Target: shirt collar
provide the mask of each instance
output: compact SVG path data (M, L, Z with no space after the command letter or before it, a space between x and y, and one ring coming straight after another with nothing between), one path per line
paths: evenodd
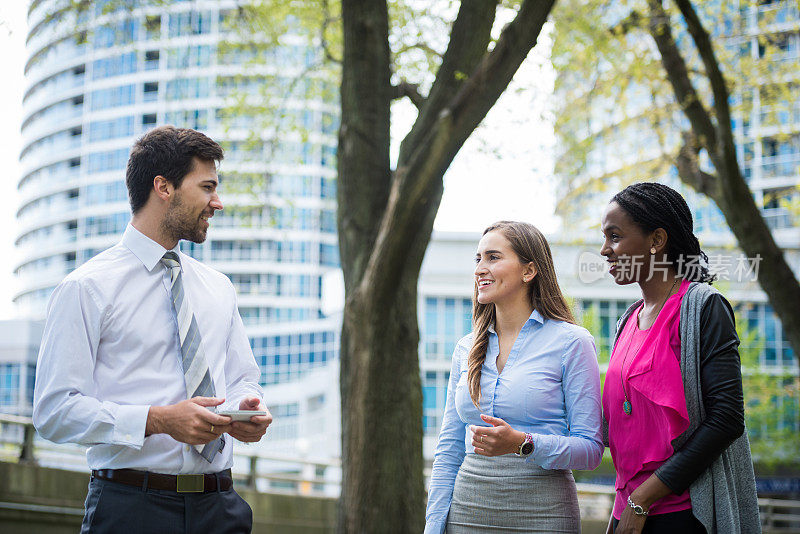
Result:
M122 238L122 244L128 248L142 263L148 271L152 271L167 251L164 247L148 237L135 228L129 223L127 226ZM177 253L179 252L179 247L177 244L172 250Z
M542 324L544 323L544 318L537 309L535 308L526 321L525 326L533 321ZM496 334L495 327L494 323L489 325L488 330L491 333Z

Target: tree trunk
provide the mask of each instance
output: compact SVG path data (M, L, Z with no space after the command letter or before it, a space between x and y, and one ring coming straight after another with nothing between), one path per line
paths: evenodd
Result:
M344 37L343 79L341 91L342 109L338 162L339 239L346 293L340 353L341 362L342 434L342 484L338 531L351 533L372 532L421 532L423 523L420 512L424 503L422 468L421 392L417 351L419 337L416 321L416 274L396 280L397 288L393 301L377 301L362 282L388 200L392 175L389 162L390 58L388 40L388 13L385 1L365 0L345 0L342 5Z
M417 350L419 339L416 317L417 277L407 277L398 281L398 297L391 303L380 303L363 292L350 300L345 313L342 335L342 350L348 353L347 375L342 381L342 419L347 431L343 438L343 446L347 451L343 478L340 523L340 532L384 532L389 533L422 532L424 525L424 495L422 449L422 398Z
M343 0L342 7L344 45L338 163L338 224L341 260L345 283L345 302L340 353L340 383L342 403L342 488L338 528L341 533L422 532L424 525L424 495L422 449L422 399L418 361L417 286L419 272L443 193L443 176L461 146L500 96L534 45L554 1L524 0L515 19L504 28L492 51L487 51L497 2L493 0L463 0L451 33L451 39L428 101L423 104L415 126L401 146L397 172L392 173L389 162L389 112L391 97L387 6L385 0Z
M722 212L728 225L745 254L751 259L758 258L758 281L778 317L797 357L800 357L800 285L764 220L748 186L741 173L736 156L728 102L729 96L726 84L715 55L709 34L705 30L691 3L687 0L675 0L683 16L702 61L714 96L712 107L716 121L716 125L703 105L689 77L685 60L673 38L669 19L659 0L649 0L651 18L649 29L659 51L665 71L686 117L691 123L694 136L683 136L690 146L684 146L678 158L678 168L681 179L700 192L712 198ZM705 148L716 170L716 176L701 172L695 156L701 147Z

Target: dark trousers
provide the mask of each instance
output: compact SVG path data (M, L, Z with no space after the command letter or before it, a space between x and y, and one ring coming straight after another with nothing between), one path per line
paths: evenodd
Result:
M252 529L252 509L233 489L204 493L181 493L136 487L92 478L85 504L85 513L80 534L133 533L162 534L249 534Z
M641 534L706 534L705 527L694 516L691 509L676 512L654 515L647 518ZM615 530L619 522L617 519L613 519L613 527Z

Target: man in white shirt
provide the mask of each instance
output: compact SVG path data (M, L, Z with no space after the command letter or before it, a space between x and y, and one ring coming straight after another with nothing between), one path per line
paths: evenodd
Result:
M87 460L92 473L81 532L103 533L108 532L251 532L252 510L231 487L232 439L257 443L273 419L262 403L261 377L238 311L234 287L224 275L179 252L180 239L203 243L213 214L223 207L218 195L216 165L223 157L221 146L200 132L166 126L153 129L133 145L125 176L133 215L120 243L88 261L65 278L52 294L37 366L33 419L39 434L52 441L88 445ZM265 410L245 421L233 421L216 410Z

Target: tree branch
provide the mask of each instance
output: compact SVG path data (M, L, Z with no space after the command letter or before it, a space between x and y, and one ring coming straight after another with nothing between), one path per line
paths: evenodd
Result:
M395 53L394 51L394 56L398 56L408 51L416 49L421 50L426 53L442 58L443 54L429 46L428 44L421 42L408 45L401 46Z
M328 0L322 0L322 6L324 14L323 21L320 30L320 45L327 60L341 65L343 62L341 58L336 58L331 51L326 36L326 32L329 26L340 20L340 17L333 17L330 12L330 8Z
M499 97L508 86L522 63L536 43L542 27L556 0L542 1L525 0L515 18L502 31L492 51L484 56L477 68L461 87L449 106L457 122L472 125L473 129L480 123Z
M415 149L420 140L428 135L429 130L434 124L452 96L464 82L468 74L472 72L485 53L491 40L491 30L495 19L497 0L462 0L457 17L453 24L448 45L425 104L419 114L411 130L400 144L400 160L405 160Z
M682 132L683 143L676 158L675 163L677 170L682 181L697 191L704 194L718 203L720 193L720 182L718 176L707 173L700 168L698 155L700 151L695 135L690 131Z
M661 0L648 0L650 12L649 30L660 52L662 63L675 93L677 101L697 134L699 144L707 149L716 166L718 162L716 156L717 133L709 114L703 105L689 77L687 66L674 40L669 23L669 18L661 4Z
M628 16L619 21L616 25L612 26L607 30L613 35L623 35L628 34L631 30L644 28L645 19L638 11L632 10Z
M682 178L699 184L716 203L724 215L727 223L745 253L751 258L758 257L764 259L758 281L784 325L785 331L795 351L800 351L800 316L797 312L797 303L800 299L800 284L765 221L740 170L736 157L728 101L728 90L714 53L709 36L688 0L675 0L684 18L695 45L702 59L713 94L713 104L717 120L716 128L700 102L688 77L685 64L671 36L667 17L659 0L648 0L651 12L650 30L662 56L662 61L676 95L697 136L697 140L688 139L677 159ZM706 149L715 167L716 177L700 171L695 157L700 146Z
M706 74L711 86L714 102L720 146L715 149L720 151L722 162L728 167L735 166L735 173L739 175L738 163L736 159L730 112L728 100L729 94L725 80L715 56L711 41L691 3L686 0L674 0L683 16L705 68ZM733 176L734 169L729 168L727 172Z
M391 87L393 92L392 96L392 100L408 97L418 110L422 108L425 102L425 99L419 91L419 85L410 83L402 79L401 82Z
M395 285L393 281L401 278L410 252L428 243L417 240L423 225L429 222L422 211L431 202L439 202L441 198L442 176L463 144L486 115L506 88L536 42L554 1L524 0L514 20L504 28L492 51L484 53L467 79L457 84L448 84L451 90L444 106L424 133L414 142L407 137L401 150L387 208L364 276L363 287L369 287L375 302L388 302ZM439 104L430 102L434 95L432 91L422 113L429 113Z

